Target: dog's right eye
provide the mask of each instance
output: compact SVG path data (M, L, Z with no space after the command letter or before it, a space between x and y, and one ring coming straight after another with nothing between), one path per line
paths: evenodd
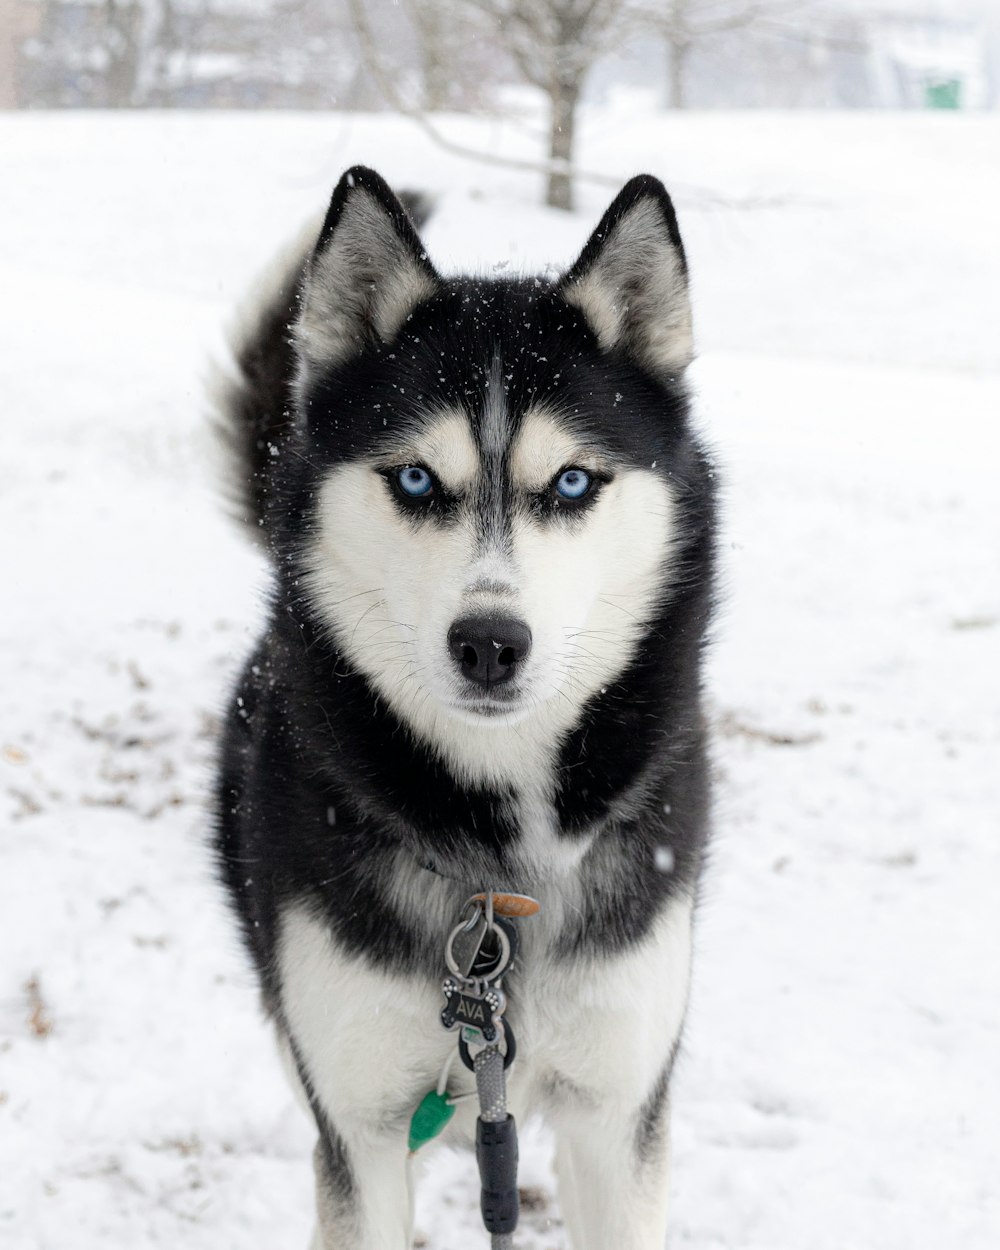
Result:
M415 500L429 498L434 492L434 481L430 473L421 466L405 466L397 471L395 480L399 490L406 498Z

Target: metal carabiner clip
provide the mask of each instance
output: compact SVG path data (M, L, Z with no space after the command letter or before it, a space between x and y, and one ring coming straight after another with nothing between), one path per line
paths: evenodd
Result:
M463 981L478 980L491 982L503 975L510 963L512 951L510 938L502 925L488 921L484 925L480 939L460 964L455 951L455 942L459 936L472 931L461 921L450 933L446 942L444 954L445 963L452 975ZM487 935L495 934L499 947L495 963L487 969L473 969Z

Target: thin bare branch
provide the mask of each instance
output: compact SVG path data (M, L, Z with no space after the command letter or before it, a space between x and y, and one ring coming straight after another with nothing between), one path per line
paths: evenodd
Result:
M421 108L408 102L398 88L395 79L381 57L374 35L365 13L363 0L347 0L348 6L365 63L380 92L393 110L412 121L442 149L456 155L494 166L550 176L554 173L569 174L574 178L598 185L616 187L621 181L620 177L586 170L581 170L558 161L505 156L471 147L448 138Z

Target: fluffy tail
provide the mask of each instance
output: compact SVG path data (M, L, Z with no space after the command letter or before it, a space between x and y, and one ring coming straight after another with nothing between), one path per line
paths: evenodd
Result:
M292 387L295 369L292 330L297 311L297 295L306 262L316 242L323 215L309 222L292 244L282 250L256 284L250 297L239 313L230 338L231 361L228 368L217 369L211 385L212 426L223 456L223 490L232 515L249 528L255 540L267 547L268 513L272 476L281 445L292 425ZM430 216L431 202L421 193L403 191L398 195L417 229Z

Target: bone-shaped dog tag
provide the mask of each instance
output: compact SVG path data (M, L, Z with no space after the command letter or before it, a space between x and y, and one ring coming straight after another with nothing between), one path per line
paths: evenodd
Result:
M474 992L450 977L443 982L442 987L446 1002L441 1014L441 1023L447 1029L452 1029L457 1025L464 1026L463 1034L467 1041L481 1039L489 1044L495 1041L499 1035L500 1019L506 1008L506 997L500 988L491 986L481 993Z

